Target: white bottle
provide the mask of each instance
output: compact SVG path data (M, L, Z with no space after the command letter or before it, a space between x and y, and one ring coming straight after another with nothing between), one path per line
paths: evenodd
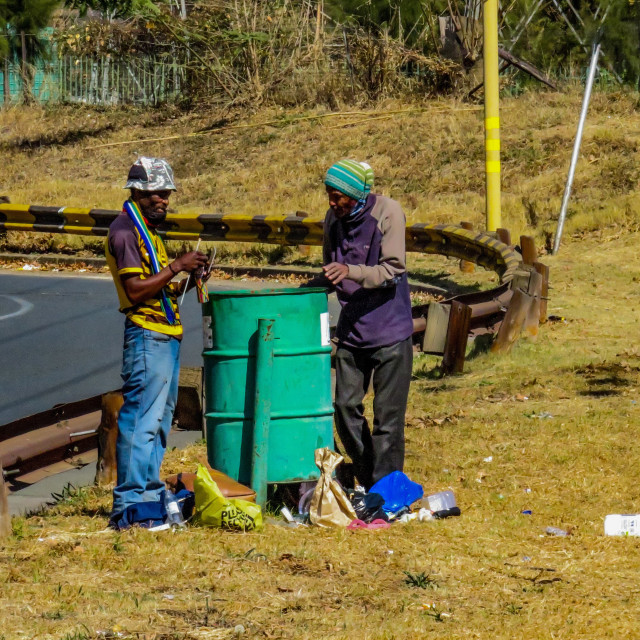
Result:
M604 525L605 535L612 536L640 536L640 514L611 514L606 516Z
M186 526L179 503L174 493L167 489L164 495L164 503L167 514L167 522L169 525L176 526L181 528Z

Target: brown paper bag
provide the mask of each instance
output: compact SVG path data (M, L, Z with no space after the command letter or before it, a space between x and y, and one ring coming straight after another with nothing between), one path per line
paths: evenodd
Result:
M356 514L349 500L340 486L332 477L332 473L344 458L326 447L315 451L315 463L321 471L321 476L316 486L310 505L310 519L312 524L329 527L346 527L352 520L356 519Z

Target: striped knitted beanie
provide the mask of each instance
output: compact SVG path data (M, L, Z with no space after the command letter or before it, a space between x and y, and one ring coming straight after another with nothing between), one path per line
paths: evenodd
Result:
M345 159L334 164L327 170L324 182L327 186L334 188L357 201L363 200L369 193L373 185L374 175L372 168L366 163Z

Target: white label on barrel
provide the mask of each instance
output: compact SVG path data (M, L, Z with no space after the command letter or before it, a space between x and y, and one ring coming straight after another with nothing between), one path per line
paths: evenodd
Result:
M213 346L212 334L211 321L212 320L211 316L206 316L206 314L203 318L203 344L204 348L212 348Z
M321 341L322 346L330 346L330 334L329 313L325 312L320 314Z

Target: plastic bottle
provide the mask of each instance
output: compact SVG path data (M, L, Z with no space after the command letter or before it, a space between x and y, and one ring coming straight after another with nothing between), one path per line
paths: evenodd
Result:
M612 536L640 536L640 514L611 514L606 516L604 524L605 535Z
M180 505L174 493L167 489L164 493L164 504L167 514L167 523L173 526L182 528L186 526L186 522L183 517Z
M563 537L569 536L569 532L563 529L557 527L550 526L546 527L545 532L549 535Z

